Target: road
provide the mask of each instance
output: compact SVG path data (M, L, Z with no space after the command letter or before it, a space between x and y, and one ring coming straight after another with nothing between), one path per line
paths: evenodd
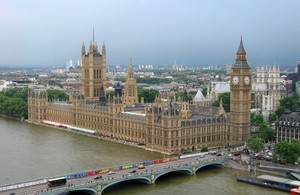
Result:
M219 159L220 157L213 155L206 155L201 157L200 156L187 158L179 159L175 161L171 161L163 163L157 164L148 165L143 169L134 168L116 171L114 171L112 175L112 173L107 173L101 174L102 178L100 179L95 179L95 175L93 176L89 176L76 179L67 180L67 181L66 185L58 187L52 188L53 189L66 188L69 186L73 185L77 186L78 185L82 185L88 183L93 183L97 182L101 180L108 180L116 178L121 178L135 176L133 175L148 173L160 171L164 169L172 168L176 168L180 166L185 166L203 162L209 161L213 159ZM44 192L52 189L48 187L47 182L43 184L27 187L21 187L16 189L3 191L4 192L0 192L0 194L6 194L15 193L16 195L23 194L21 195L28 194L38 194L42 192ZM129 172L133 170L137 170L134 174Z

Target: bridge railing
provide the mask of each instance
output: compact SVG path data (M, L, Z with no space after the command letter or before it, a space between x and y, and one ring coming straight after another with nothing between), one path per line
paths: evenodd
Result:
M47 183L47 180L45 179L40 179L38 180L37 180L29 182L21 183L11 184L6 186L0 187L0 192L7 191L7 190L11 190L20 188L29 187L33 186Z

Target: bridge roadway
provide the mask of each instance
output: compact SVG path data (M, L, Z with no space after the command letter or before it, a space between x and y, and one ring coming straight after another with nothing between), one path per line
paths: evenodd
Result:
M15 189L10 190L0 191L0 194L31 195L37 194L50 195L67 194L72 191L75 192L84 192L88 194L95 195L100 194L106 189L118 183L125 182L130 180L134 180L150 184L155 183L155 180L161 176L167 174L171 172L179 172L184 174L193 175L200 169L207 166L224 166L224 161L227 157L221 156L221 157L213 155L206 155L204 156L199 156L179 159L174 161L170 161L162 163L149 165L143 169L133 168L114 171L114 174L106 173L99 174L103 177L100 179L94 179L96 175L73 179L67 180L66 185L61 186L57 187L49 188L46 182L42 184L25 187L19 187ZM133 170L137 171L134 173L128 173ZM0 189L3 187L5 186L1 186Z

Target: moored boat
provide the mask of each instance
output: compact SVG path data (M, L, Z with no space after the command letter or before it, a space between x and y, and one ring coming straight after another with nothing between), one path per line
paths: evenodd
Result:
M300 195L300 188L294 188L290 190L290 195Z

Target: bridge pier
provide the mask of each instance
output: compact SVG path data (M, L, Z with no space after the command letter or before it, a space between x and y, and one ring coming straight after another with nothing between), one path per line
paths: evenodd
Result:
M155 178L154 180L155 176L151 171L151 176L150 174L151 180L151 184L154 184L155 182Z
M102 193L102 181L98 181L100 182L97 182L97 187L96 185L97 191L97 195L101 195Z
M194 164L192 164L192 175L195 175L196 173L196 169Z

